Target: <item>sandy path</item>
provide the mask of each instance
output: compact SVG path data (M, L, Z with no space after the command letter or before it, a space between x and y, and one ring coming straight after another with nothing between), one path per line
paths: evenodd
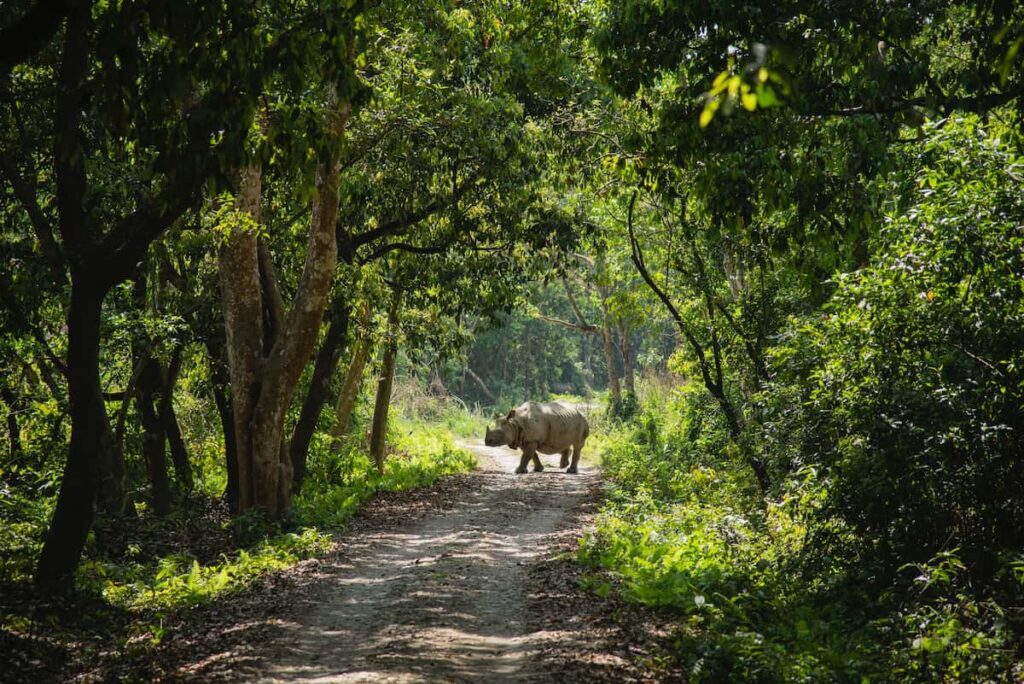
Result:
M579 476L567 475L557 469L557 456L544 458L547 472L517 476L511 473L518 462L518 451L465 443L480 459L480 470L472 476L479 482L452 509L394 529L361 535L325 570L338 590L311 613L283 626L283 634L263 652L278 654L260 673L260 682L334 682L519 681L544 678L535 657L554 634L529 630L527 616L529 567L551 549L553 532L571 523L573 511L597 483L597 473L581 462Z

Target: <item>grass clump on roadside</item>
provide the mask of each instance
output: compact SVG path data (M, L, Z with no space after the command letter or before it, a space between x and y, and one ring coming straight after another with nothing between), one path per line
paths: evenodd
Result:
M369 456L356 439L341 443L341 455L328 454L330 446L327 440L315 445L311 460L310 483L293 503L296 519L304 524L337 528L351 518L361 505L378 492L396 492L432 485L439 477L470 471L477 465L472 454L456 446L447 428L398 417L389 430L390 452L386 459L383 473L379 473Z
M296 532L289 532L266 537L249 548L222 555L216 562L204 564L184 553L165 556L150 564L104 562L96 560L84 561L79 572L80 585L97 589L103 598L115 606L131 610L166 610L195 606L241 589L265 572L284 569L302 560L324 553L331 547L331 536L314 528L306 528Z

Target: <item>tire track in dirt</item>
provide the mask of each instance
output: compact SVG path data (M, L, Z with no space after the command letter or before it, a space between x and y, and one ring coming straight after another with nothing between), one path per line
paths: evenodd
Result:
M471 476L475 485L452 509L385 531L370 531L351 542L324 571L337 591L329 592L315 610L282 625L278 636L264 651L265 659L256 676L263 682L332 682L535 681L545 679L539 659L551 635L530 629L528 587L531 567L553 550L557 531L575 523L575 511L601 481L595 470L581 462L580 475L564 475L549 456L546 472L513 475L519 452L464 442L479 458L481 468Z

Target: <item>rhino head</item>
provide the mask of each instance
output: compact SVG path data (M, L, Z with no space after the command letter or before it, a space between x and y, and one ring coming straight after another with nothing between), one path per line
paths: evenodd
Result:
M494 428L487 428L485 436L485 445L493 447L505 445L510 445L514 442L517 432L510 419L513 415L513 412L509 412L509 414L503 418L496 415L496 424Z

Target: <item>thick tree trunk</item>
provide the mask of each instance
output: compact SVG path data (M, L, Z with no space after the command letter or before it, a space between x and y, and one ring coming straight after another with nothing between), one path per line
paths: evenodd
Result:
M293 469L293 491L296 495L300 491L305 475L309 447L323 408L330 398L331 377L335 374L348 335L349 311L346 300L338 296L331 307L329 327L316 358L309 388L304 401L289 444L290 456Z
M369 337L358 340L351 364L349 367L335 407L335 420L331 432L332 441L336 449L340 445L342 437L347 433L356 402L361 388L366 366L369 360L372 347Z
M386 336L383 349L382 358L371 431L370 452L379 472L383 473L385 458L387 424L393 384L398 343L398 320L402 294L402 290L395 290L388 315Z
M103 289L90 283L87 276L73 274L73 282L67 325L68 330L67 373L71 427L70 447L56 506L40 556L35 575L36 585L48 590L70 587L94 517L94 500L97 489L97 458L102 448L104 429L109 432L99 374L100 327Z
M257 506L272 519L279 519L291 505L293 471L288 451L282 444L285 413L304 368L316 344L334 274L337 257L335 220L337 216L340 144L350 111L349 103L338 103L333 94L328 124L332 143L326 159L318 166L316 181L317 196L313 203L305 261L293 301L265 358L260 349L263 309L257 239L249 230L232 236L221 253L221 272L229 359L231 367L239 474L240 511ZM250 168L243 170L237 200L239 208L259 223L260 169Z
M259 372L262 362L263 326L263 310L256 233L250 230L236 230L222 247L219 256L219 268L225 321L226 347L230 379L238 486L237 497L239 511L248 510L254 503L252 438L251 431L253 416L260 389ZM247 215L258 225L260 215L261 171L258 167L247 167L240 171L236 203L238 211Z

